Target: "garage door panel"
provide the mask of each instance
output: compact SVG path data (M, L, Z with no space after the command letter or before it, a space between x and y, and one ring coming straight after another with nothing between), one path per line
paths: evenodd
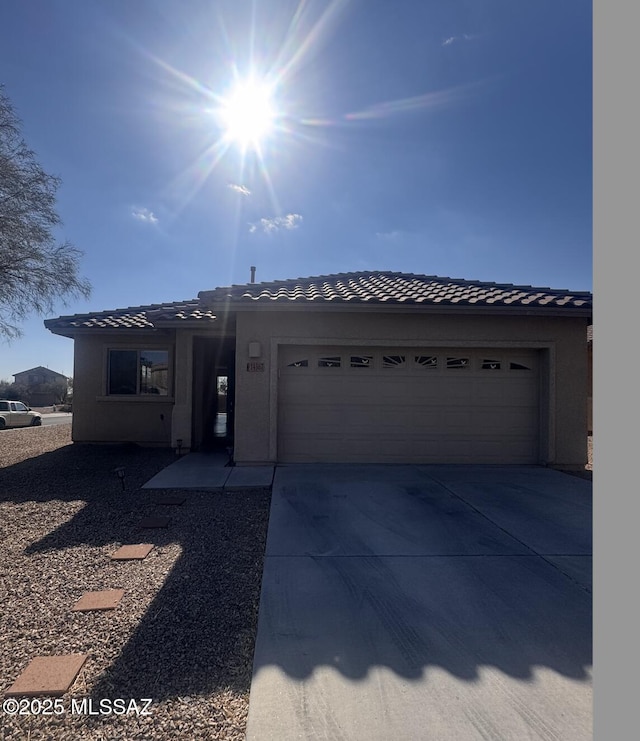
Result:
M473 412L472 423L474 428L484 429L494 436L520 434L532 435L537 431L537 415L533 414L527 406L521 408L503 408L485 409Z
M431 437L412 441L410 448L404 436L387 436L383 443L379 437L373 438L344 436L337 440L335 435L319 436L315 435L311 438L296 436L287 441L287 462L324 462L328 461L347 462L421 463L443 461L449 463L465 464L490 463L499 464L505 462L506 455L510 464L526 464L531 463L530 443L528 439L516 440L509 438L484 443L473 439L447 439Z
M520 406L537 406L538 398L537 379L529 376L526 380L520 379L515 380L508 377L504 380L502 384L498 383L494 384L490 387L479 384L476 385L478 400L498 405L503 407L515 405Z
M281 352L278 397L278 459L287 462L324 461L364 462L533 463L538 461L539 415L537 357L535 351L509 351L424 348L387 349L288 347ZM466 365L460 368L447 367L450 358L464 358ZM361 362L364 357L369 364L365 367L352 367L353 361ZM339 367L323 367L327 359L341 363ZM305 360L306 365L291 366L292 358ZM485 370L487 360L495 361L492 370Z

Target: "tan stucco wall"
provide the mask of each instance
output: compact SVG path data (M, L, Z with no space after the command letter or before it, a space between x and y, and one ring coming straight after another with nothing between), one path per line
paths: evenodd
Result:
M533 347L541 352L541 421L542 453L540 462L558 466L581 467L586 463L588 362L585 347L586 319L572 318L446 315L320 311L298 311L239 312L236 321L237 348L234 458L238 465L277 461L277 361L279 344L303 344L405 346L411 345ZM193 338L204 333L186 330L167 333L78 335L75 340L73 439L80 442L112 442L133 441L145 444L174 445L179 437L185 450L191 445L193 370ZM137 347L169 349L173 396L167 398L117 399L106 397L106 350L110 347ZM249 357L249 343L260 343L260 357ZM246 369L251 360L253 371Z
M563 318L409 314L396 313L380 314L328 312L263 311L238 313L236 322L237 344L235 430L234 459L240 465L276 461L277 357L278 344L373 344L402 346L420 344L494 346L537 347L541 352L546 374L541 383L546 405L541 414L543 420L544 458L540 461L550 465L576 467L585 466L587 455L587 410L585 390L587 386L587 364L584 349L587 320L580 318ZM249 358L249 342L260 342L261 358ZM264 370L247 371L249 360L262 364Z
M150 396L138 399L106 397L107 348L122 348L169 349L169 365L171 369L175 341L172 333L159 336L151 333L143 336L129 336L121 334L92 336L80 335L75 338L74 359L74 383L72 436L75 442L134 442L153 445L170 445L173 397L160 397Z

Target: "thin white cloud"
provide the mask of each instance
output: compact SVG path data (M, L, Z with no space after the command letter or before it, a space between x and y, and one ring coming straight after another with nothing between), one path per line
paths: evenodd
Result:
M374 104L362 110L345 114L344 118L349 121L374 120L418 110L433 110L451 105L457 102L466 100L472 92L476 92L484 86L485 82L481 81L402 99Z
M453 36L449 37L442 42L442 46L446 46L460 40L466 41L470 41L479 37L477 35L463 34L459 36Z
M285 230L290 230L297 229L303 220L302 214L288 214L285 216L281 216L270 218L261 218L258 222L254 222L249 225L249 232L254 233L260 231L267 234L271 234L278 231Z
M251 192L246 186L232 183L229 183L228 186L230 189L240 194L246 196L250 196Z
M156 224L158 223L158 219L153 212L146 208L134 208L131 213L134 218L145 223Z

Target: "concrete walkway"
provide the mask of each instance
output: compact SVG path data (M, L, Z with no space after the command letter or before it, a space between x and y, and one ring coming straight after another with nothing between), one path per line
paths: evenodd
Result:
M219 453L189 453L161 471L143 485L143 489L186 489L219 491L224 490L230 491L248 488L271 487L274 474L274 466L226 466L229 456Z
M591 482L537 467L393 466L308 466L278 466L274 482L248 718L247 741L316 739L356 741L530 739L589 741L592 737L591 634Z

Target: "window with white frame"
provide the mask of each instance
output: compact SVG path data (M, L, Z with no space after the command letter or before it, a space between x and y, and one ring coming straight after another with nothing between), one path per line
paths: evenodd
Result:
M109 349L108 354L108 370L107 391L108 395L144 395L169 396L168 376L169 354L168 350L129 349Z

